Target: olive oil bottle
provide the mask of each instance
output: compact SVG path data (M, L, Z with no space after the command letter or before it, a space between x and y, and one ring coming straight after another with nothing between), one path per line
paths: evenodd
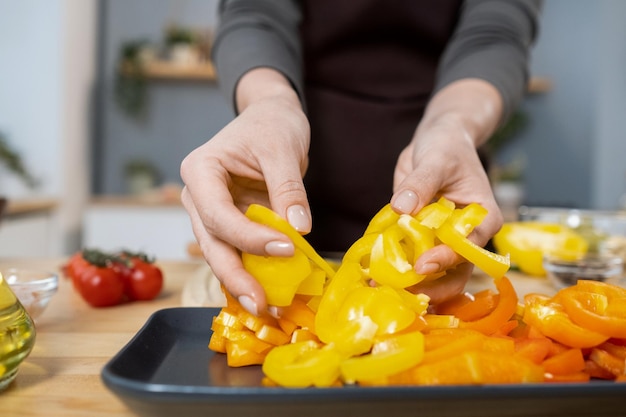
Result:
M15 377L19 366L31 351L34 345L36 333L33 321L11 289L9 285L0 274L0 392L8 387Z

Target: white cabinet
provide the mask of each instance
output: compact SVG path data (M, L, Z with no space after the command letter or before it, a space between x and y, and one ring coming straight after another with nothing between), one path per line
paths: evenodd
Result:
M151 256L164 260L175 260L190 259L186 247L195 240L188 215L182 206L176 203L143 203L130 200L104 200L93 201L85 211L83 222L83 248L95 248L107 251L126 249L133 251L142 251Z
M39 199L35 200L22 200L10 201L5 214L0 223L0 258L48 258L57 255L58 245L55 230L56 216L55 212L57 203L53 200Z

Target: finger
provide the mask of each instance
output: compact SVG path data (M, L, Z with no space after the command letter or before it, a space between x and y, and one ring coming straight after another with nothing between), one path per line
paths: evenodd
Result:
M203 255L216 277L233 297L237 298L241 305L253 314L257 315L267 308L265 294L262 287L255 278L246 271L241 261L240 253L233 247L211 235L207 232L195 208L191 205L186 207L190 217L192 229ZM182 195L184 204L189 204L190 198L187 192Z
M473 265L466 262L460 264L455 268L448 271L446 275L435 280L422 282L410 288L410 291L414 293L423 293L429 296L431 305L437 305L447 300L464 291L466 285L471 276Z
M293 256L294 249L293 244L287 236L273 229L251 221L235 206L227 185L229 180L227 172L219 164L208 163L200 169L194 168L200 165L187 158L181 166L181 175L186 183L181 196L184 207L189 212L195 211L201 224L195 226L204 228L207 232L242 251L258 255L285 256Z
M300 165L298 165L294 159L286 158L280 165L265 171L265 179L269 196L273 210L284 218L300 233L305 234L311 231L312 224L310 208L302 178L303 173Z

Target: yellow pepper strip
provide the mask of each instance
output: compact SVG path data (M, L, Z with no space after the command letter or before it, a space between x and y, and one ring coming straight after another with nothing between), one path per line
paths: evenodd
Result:
M421 254L435 246L435 234L431 229L423 225L415 218L409 215L403 214L398 220L398 225L410 240L413 246L413 252L412 263L415 263Z
M354 262L344 262L333 277L329 282L321 299L316 313L315 322L316 333L323 343L331 343L336 337L336 323L337 313L339 309L349 292L356 288L368 285L362 272L360 265Z
M347 383L354 383L360 381L374 380L402 372L415 366L421 362L424 351L424 335L420 332L412 332L389 337L374 344L371 353L362 356L354 357L342 361L340 366L342 379Z
M482 223L488 212L486 208L477 203L471 203L463 208L454 210L449 219L449 220L462 235L467 236L472 232L475 227Z
M441 241L467 260L475 265L487 274L496 279L503 277L509 269L510 265L509 257L491 252L475 244L456 230L452 224L446 222L435 230L435 234Z
M415 321L415 312L404 304L402 299L398 293L392 288L384 286L376 287L362 287L352 290L346 297L342 305L337 314L337 320L340 325L359 318L366 316L370 317L377 326L377 335L396 333L410 326Z
M442 196L438 201L430 204L422 208L414 217L423 225L429 228L435 229L441 226L452 214L455 208L454 203Z
M309 295L311 296L322 295L324 288L326 280L326 273L322 270L315 266L311 272L299 285L296 291L296 294Z
M342 262L355 262L361 265L362 269L368 269L370 264L370 256L372 248L379 234L380 233L370 233L364 235L361 237L351 245L344 255Z
M371 233L379 233L381 232L390 226L396 223L400 215L393 210L390 204L386 204L383 208L378 211L370 221L363 235L367 235Z
M416 284L424 279L426 275L421 275L416 273L412 264L408 261L406 253L401 244L401 241L405 236L399 226L394 225L386 229L383 233L379 234L372 248L370 262L369 274L373 280L382 285L388 285L394 288L406 288Z
M265 291L268 304L276 306L288 306L291 302L301 282L307 278L311 272L311 264L304 252L296 248L293 256L289 257L260 256L247 253L242 253L242 261L245 269L259 281Z
M342 358L347 358L364 354L371 351L378 329L378 325L368 316L362 316L339 325L337 323L333 323L334 333L333 341L327 345L331 347L341 354Z
M314 341L304 341L276 347L268 353L262 366L263 373L273 381L284 387L301 388L312 386L321 387L327 387L333 385L339 376L340 355L335 350L321 348L319 344Z
M402 298L404 304L411 309L418 315L425 315L429 306L430 298L426 294L420 293L415 294L408 291L404 289L396 289L397 294Z
M330 277L334 276L335 271L326 260L323 259L298 231L293 228L286 220L270 209L258 204L251 204L248 208L245 214L249 219L258 223L268 226L285 234L291 239L295 246L304 252L307 257L323 270Z

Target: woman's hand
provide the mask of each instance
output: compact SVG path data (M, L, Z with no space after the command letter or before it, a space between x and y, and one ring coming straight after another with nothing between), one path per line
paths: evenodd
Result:
M489 180L476 150L494 131L501 118L501 99L496 89L482 80L462 80L454 83L440 91L431 101L411 143L402 152L397 163L394 178L394 194L391 201L392 206L397 212L414 214L434 199L443 196L461 207L473 202L479 203L489 211L486 219L468 237L475 243L483 247L503 224L503 217L493 195ZM433 304L442 302L463 290L472 272L471 265L445 245L439 245L423 254L416 262L415 268L418 273L425 274L447 271L446 276L436 280L417 285L411 290L428 294Z
M189 154L181 164L181 176L185 184L181 199L190 216L193 231L203 254L216 276L233 296L237 297L242 305L256 315L267 309L265 295L259 283L243 268L240 251L258 255L291 256L295 250L289 238L281 233L248 220L243 213L250 203L259 203L271 208L289 221L299 232L308 233L311 227L311 216L302 179L307 166L307 155L310 141L309 126L296 95L282 75L268 69L256 69L243 77L238 88L238 106L241 112L234 120L207 142Z

